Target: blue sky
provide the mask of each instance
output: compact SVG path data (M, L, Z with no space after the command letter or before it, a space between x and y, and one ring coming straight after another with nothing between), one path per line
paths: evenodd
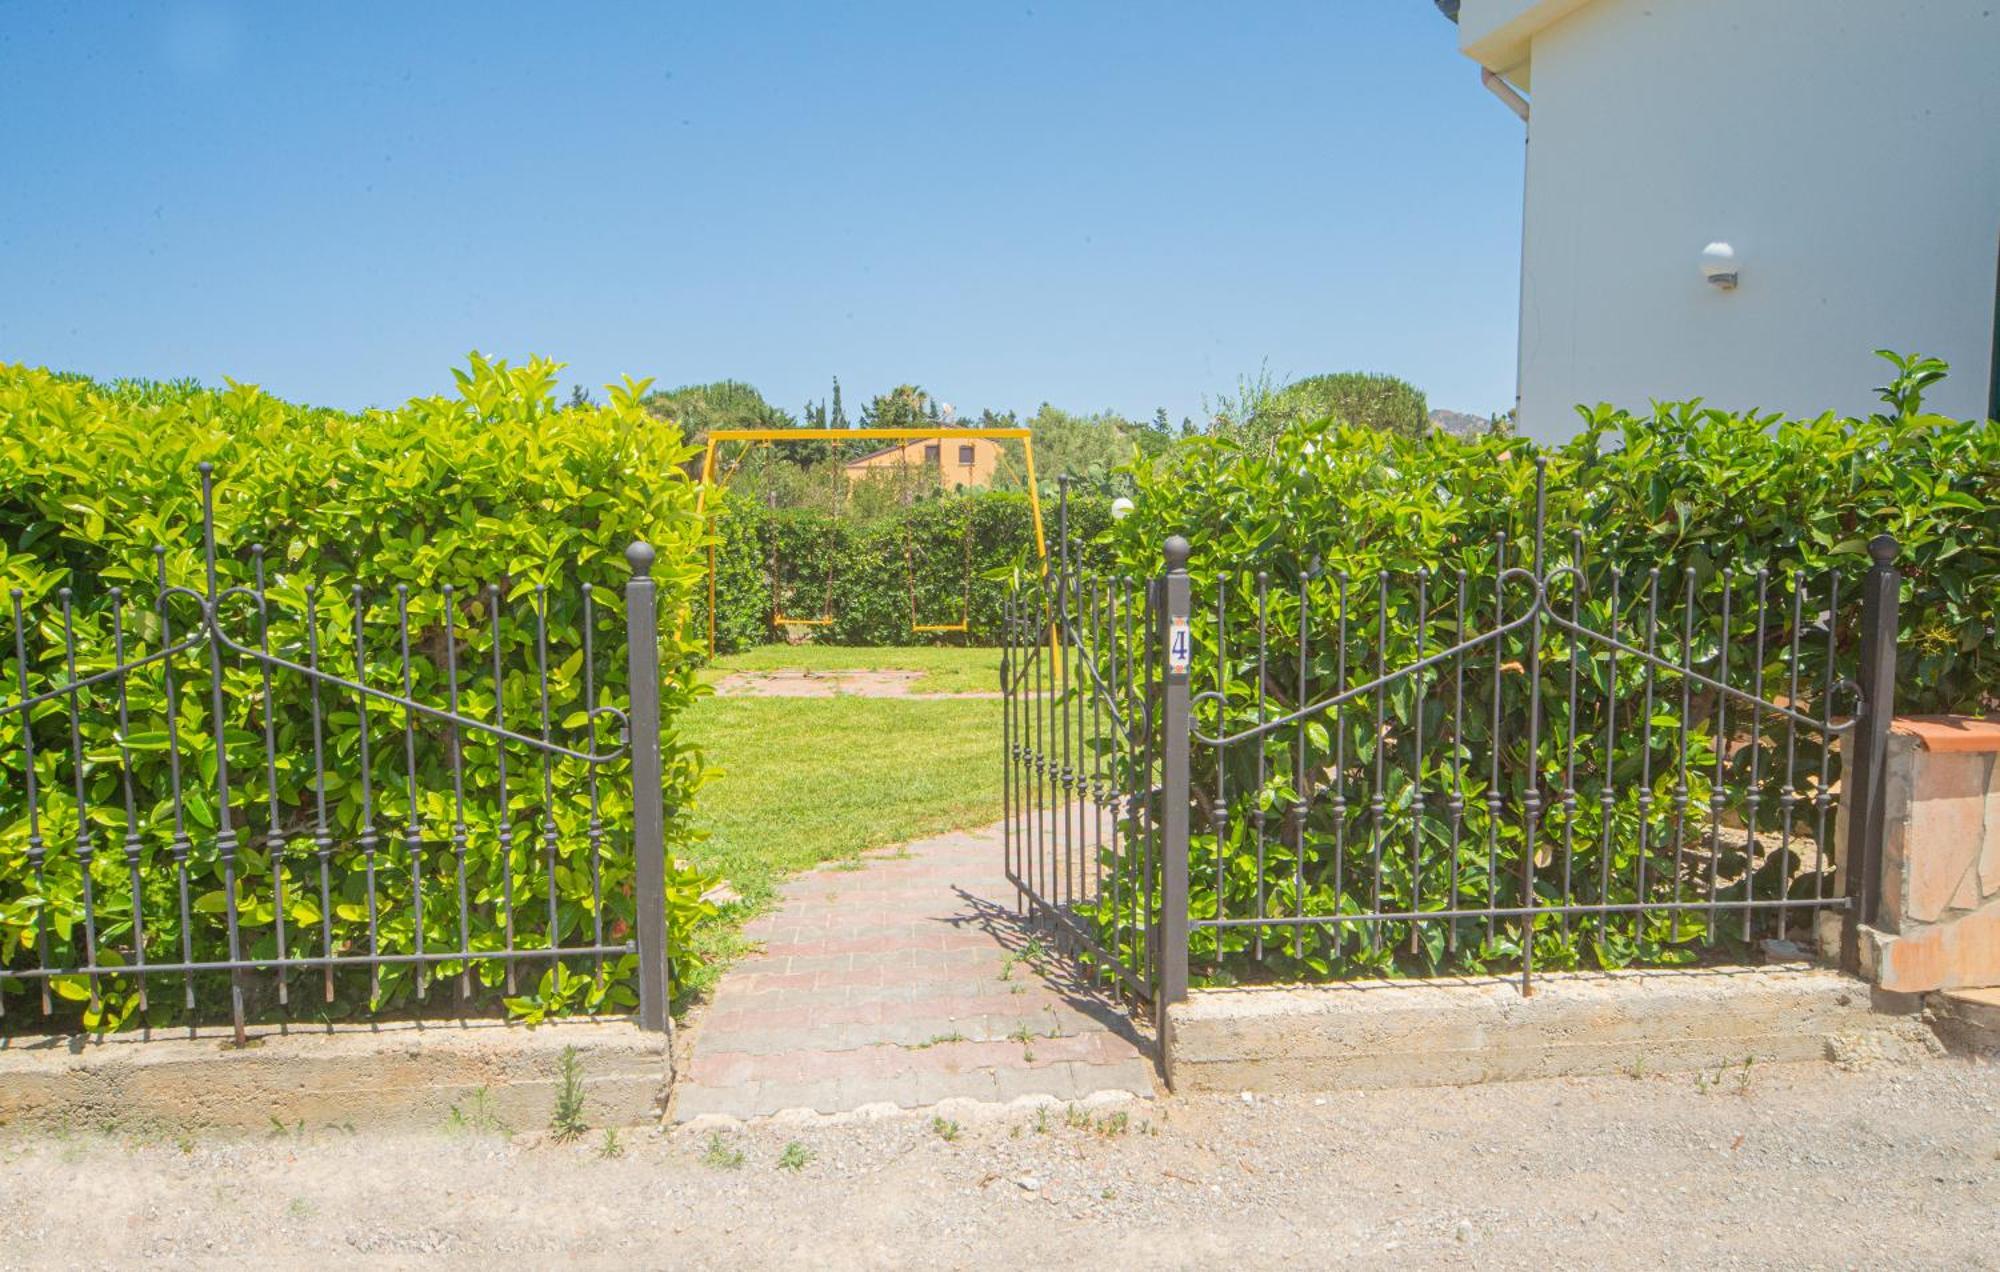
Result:
M591 386L630 372L671 384L740 377L791 411L840 376L850 408L901 380L920 383L964 411L1057 406L1182 416L1264 364L1279 378L1347 368L1392 371L1424 387L1435 406L1483 412L1512 404L1523 129L1482 87L1430 0L1204 3L491 4L203 3L0 5L0 125L10 177L0 184L0 358L111 376L238 378L291 398L354 408L444 390L465 352L555 355Z

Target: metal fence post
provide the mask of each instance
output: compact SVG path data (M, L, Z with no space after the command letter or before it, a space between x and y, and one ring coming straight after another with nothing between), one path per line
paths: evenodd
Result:
M651 572L655 550L645 542L635 542L625 551L632 573L626 588L630 748L633 807L633 842L640 1027L651 1032L668 1029L669 959L666 933L663 778L660 742L660 682L656 588Z
M1846 888L1849 904L1843 920L1841 958L1843 970L1859 972L1859 927L1877 922L1886 807L1885 793L1887 740L1895 710L1900 575L1894 563L1900 547L1892 536L1883 533L1870 541L1867 547L1873 562L1863 585L1858 681L1861 699L1848 771Z
M1159 957L1159 996L1161 1008L1187 998L1189 979L1190 726L1191 596L1187 568L1191 544L1179 535L1169 537L1164 544L1165 575L1160 582L1160 629L1156 634L1163 658L1162 815L1162 912Z

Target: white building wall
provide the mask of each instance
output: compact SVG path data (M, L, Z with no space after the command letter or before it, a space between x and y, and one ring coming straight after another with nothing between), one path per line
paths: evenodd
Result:
M1604 401L1637 409L1652 400L1699 396L1729 409L1867 413L1886 374L1875 348L1929 353L1950 360L1954 374L1929 401L1956 416L1984 415L1988 404L2000 244L2000 4L1992 0L1593 0L1533 34L1521 322L1520 412L1524 432L1548 440L1575 432L1574 404ZM1699 253L1713 239L1736 246L1743 276L1738 290L1724 293L1700 278Z

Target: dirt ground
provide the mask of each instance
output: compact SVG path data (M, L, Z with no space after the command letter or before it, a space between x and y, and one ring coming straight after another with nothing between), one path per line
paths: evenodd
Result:
M881 1120L624 1133L610 1156L601 1131L558 1145L539 1127L507 1133L471 1115L435 1133L387 1139L309 1127L244 1139L144 1139L97 1132L0 1144L0 1261L12 1266L239 1263L300 1266L345 1259L385 1266L611 1264L648 1267L1244 1266L1281 1257L1382 1266L2000 1267L2000 1065L1953 1058L1845 1070L1827 1065L1324 1096L1172 1098L1085 1110L954 1112L955 1126L912 1114Z
M988 691L942 693L914 691L914 685L925 675L921 670L897 669L818 671L788 669L769 671L735 671L716 679L714 692L723 697L823 697L850 696L933 700L956 699L1000 699L1003 694Z

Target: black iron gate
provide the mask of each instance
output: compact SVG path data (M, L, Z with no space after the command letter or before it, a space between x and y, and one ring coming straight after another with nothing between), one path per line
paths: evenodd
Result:
M1639 572L1593 555L1581 528L1552 539L1539 473L1530 536L1433 568L1350 577L1306 562L1205 560L1183 539L1167 540L1161 574L1143 585L1086 571L1066 533L1046 575L1017 590L1008 611L1005 675L1009 878L1082 959L1143 997L1173 1001L1202 984L1516 971L1527 989L1537 969L1745 962L1820 946L1853 966L1857 925L1871 918L1882 833L1880 774L1895 685L1896 543L1880 535L1860 587L1834 573L1808 577L1663 562Z
M1158 817L1160 668L1153 628L1159 617L1156 584L1085 570L1069 534L1066 501L1059 514L1058 554L1043 574L1015 589L1004 603L1002 629L1005 869L1023 904L1095 969L1133 994L1150 998L1159 958L1152 941L1159 900L1162 825Z

